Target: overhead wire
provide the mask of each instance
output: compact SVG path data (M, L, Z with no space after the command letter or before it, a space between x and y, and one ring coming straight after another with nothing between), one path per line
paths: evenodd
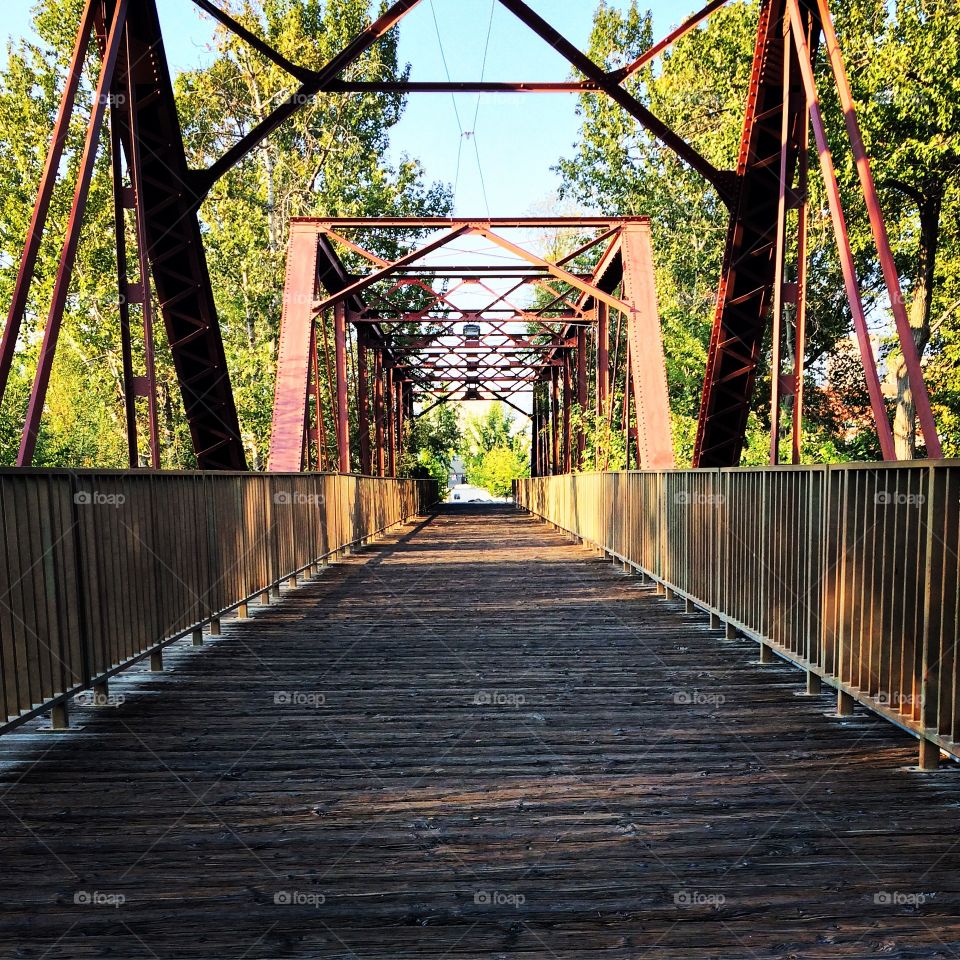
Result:
M459 139L455 175L453 189L453 202L455 210L460 175L464 135L464 130L459 111L455 94L451 92L451 99L458 129L460 134ZM441 59L448 83L453 83L443 43L435 7L434 0L429 0L429 4L437 38Z
M487 216L491 216L484 174L477 141L477 125L480 107L481 95L478 92L475 108L472 129L472 137L483 198ZM486 70L496 4L496 0L491 0L489 17L481 68L480 83L484 82Z
M462 165L463 144L466 139L472 141L486 214L490 217L490 208L485 178L477 141L476 130L479 115L481 94L478 93L474 111L472 128L468 130L464 128L455 93L451 92L451 99L460 136L458 147L453 193L454 206L455 208ZM448 84L453 82L438 20L434 0L428 0L434 25L443 66ZM480 83L485 79L496 4L496 0L491 0L490 9L482 61Z

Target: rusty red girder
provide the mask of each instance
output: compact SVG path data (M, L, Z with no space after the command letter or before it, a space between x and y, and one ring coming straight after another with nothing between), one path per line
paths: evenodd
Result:
M737 173L739 188L730 222L709 353L693 461L695 466L733 466L739 463L765 334L773 317L774 334L771 460L779 461L780 396L784 385L794 393L793 459L798 459L802 388L802 356L783 381L781 377L780 336L784 303L797 304L798 344L803 345L806 263L806 187L805 164L808 118L813 128L845 283L883 458L895 459L892 431L882 394L831 156L820 114L813 66L822 34L826 31L829 60L837 86L897 327L899 341L917 403L917 410L930 458L942 455L916 348L912 338L887 237L826 0L763 0ZM799 282L785 283L783 266L787 249L785 225L788 210L799 209Z
M301 470L310 435L305 404L310 373L307 358L315 324L325 331L332 313L337 340L335 420L341 470L355 465L346 439L353 407L357 410L361 470L375 463L395 464L403 430L415 396L422 402L421 414L441 401L493 397L519 409L511 397L550 381L558 399L555 415L547 418L562 459L549 459L550 470L568 469L584 453L584 435L571 436L573 403L585 410L590 402L589 382L609 383L609 370L588 377L588 364L608 361L606 345L591 352L601 311L625 316L633 336L645 345L630 377L645 419L647 443L638 462L646 467L673 466L665 370L656 305L647 219L635 218L542 218L497 220L297 218L291 225L269 470ZM472 237L495 245L528 270L506 293L492 288L487 277L462 278L476 268L475 253L455 245ZM596 235L579 243L574 253L548 260L502 234L530 228L576 229ZM366 374L353 385L347 373L345 326L356 329L358 348L374 351L374 439L365 420ZM429 228L434 234L391 262L371 251L361 233L393 228L404 235ZM534 293L544 285L544 275L563 288L546 285L559 309L515 303L523 290ZM595 252L598 267L586 273L569 269L572 259ZM392 405L385 430L378 427L382 396ZM348 271L339 251L359 260ZM463 304L462 296L480 296L480 306ZM451 247L461 261L450 264ZM613 295L623 282L624 298ZM373 439L377 456L366 452Z
M152 460L157 461L149 282L142 260L146 249L199 465L206 468L244 468L245 458L196 212L212 185L312 98L327 94L488 92L605 94L710 183L731 214L696 440L694 465L735 465L739 460L766 330L773 319L772 459L778 459L782 394L794 394L793 457L799 456L803 361L783 372L784 306L796 304L795 346L802 346L805 309L805 180L808 120L814 136L883 454L893 457L892 436L866 325L842 206L817 99L813 65L823 33L832 77L836 84L928 454L939 457L940 446L843 63L826 0L760 0L758 34L741 148L736 170L719 170L628 91L622 83L725 3L713 0L633 62L609 72L580 51L523 0L498 1L567 60L582 79L558 82L353 82L343 73L423 0L395 1L319 70L291 62L211 0L193 2L296 80L299 88L244 135L205 171L188 168L154 0L88 0L83 16L0 347L0 400L6 386L90 36L98 41L102 64L77 185L18 460L29 464L35 445L108 97L127 107L111 110L116 172L121 149L134 187L117 189L118 224L123 209L133 208L139 237L139 279L119 278L125 294L140 292L147 375L135 377L129 361L130 322L126 307L121 312L128 433L136 431L135 396L148 396ZM651 336L653 279L625 264L620 232L643 218L545 218L526 219L348 218L325 222L329 235L318 239L316 288L329 294L319 306L342 306L346 324L334 338L337 362L344 360L346 328L357 330L356 349L373 351L373 384L358 354L357 379L363 378L361 451L374 435L394 437L383 467L382 442L376 456L379 471L394 468L403 420L410 415L415 372L408 379L391 352L390 322L412 311L389 312L389 298L419 285L428 301L420 319L468 318L427 282L516 280L476 316L514 320L522 313L509 298L532 282L549 292L550 302L533 311L547 334L575 335L580 348L551 345L541 366L549 375L533 405L536 425L550 436L534 443L538 465L556 469L573 444L559 427L559 394L582 396L581 354L594 350L596 399L612 427L612 397L619 358L628 354L638 423L633 429L627 411L620 426L637 439L640 462L667 458L669 430L663 423L659 350L640 350ZM461 263L459 272L424 269L415 256L389 264L343 234L362 227L447 230L447 239L476 233L522 260L510 269ZM602 231L583 249L550 264L501 235L510 228L547 226ZM294 359L284 353L278 391L301 412L275 410L275 430L297 432L307 419L302 370L316 372L317 360L299 340ZM787 223L799 210L797 282L786 282ZM610 309L624 311L632 353L616 336L612 372L607 340ZM565 269L577 256L603 241L609 246L593 276ZM372 275L350 274L335 252L336 244L374 264ZM349 458L342 410L336 410L342 468ZM612 296L621 279L629 281L623 298ZM283 386L295 366L296 389ZM131 463L136 459L136 436L130 436ZM372 426L365 411L372 388ZM280 447L281 459L291 460L295 452ZM121 241L118 250L122 271L127 265ZM389 277L393 285L384 292L377 283ZM375 459L363 452L363 469Z

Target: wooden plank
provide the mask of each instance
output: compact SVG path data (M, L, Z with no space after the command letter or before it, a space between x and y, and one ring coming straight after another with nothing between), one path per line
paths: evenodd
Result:
M14 955L73 958L154 956L160 960L206 957L428 958L615 958L948 956L960 946L960 855L954 850L960 783L953 773L920 776L910 771L916 743L897 728L863 712L842 721L826 717L830 697L801 697L803 673L778 666L756 669L756 643L720 636L561 534L506 508L447 508L412 535L387 536L247 621L226 621L223 641L199 648L179 644L167 650L168 675L121 675L111 686L127 700L117 708L73 712L82 732L52 740L27 726L0 739L0 856L0 947ZM94 896L126 898L115 906L86 902Z

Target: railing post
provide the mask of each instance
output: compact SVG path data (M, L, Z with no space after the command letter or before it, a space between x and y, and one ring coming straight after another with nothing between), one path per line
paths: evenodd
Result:
M928 469L922 634L922 664L919 688L920 702L920 740L919 767L925 770L935 769L939 762L940 747L926 736L928 731L939 735L940 717L940 668L943 655L943 596L933 588L944 582L944 552L943 543L937 530L938 523L946 525L947 502L947 470L931 465Z
M86 581L86 574L81 533L80 519L77 508L79 502L77 476L72 470L69 474L70 508L71 532L73 543L74 568L73 581L76 591L76 604L79 636L78 637L83 674L82 681L85 687L93 677L93 664L88 614L88 605L91 601L90 586Z
M52 706L50 715L51 723L51 729L56 730L65 730L69 729L69 710L67 701L64 700Z

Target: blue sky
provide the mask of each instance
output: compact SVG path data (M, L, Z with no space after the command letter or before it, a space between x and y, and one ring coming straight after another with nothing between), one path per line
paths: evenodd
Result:
M533 211L543 213L554 205L557 180L551 169L561 156L570 154L578 132L574 95L483 95L456 97L459 124L450 95L427 94L411 97L405 117L393 132L392 160L404 153L422 160L428 179L456 183L458 215L519 215ZM401 57L413 64L412 77L419 80L445 80L473 80L565 80L570 72L566 62L495 0L425 0L401 24ZM188 0L157 0L173 72L202 64L208 59L212 22ZM582 48L586 45L597 0L533 0L530 5ZM33 0L6 0L0 38L23 36L29 29ZM657 34L665 33L700 5L653 0L645 5L653 11ZM613 7L626 8L629 0L607 0Z

